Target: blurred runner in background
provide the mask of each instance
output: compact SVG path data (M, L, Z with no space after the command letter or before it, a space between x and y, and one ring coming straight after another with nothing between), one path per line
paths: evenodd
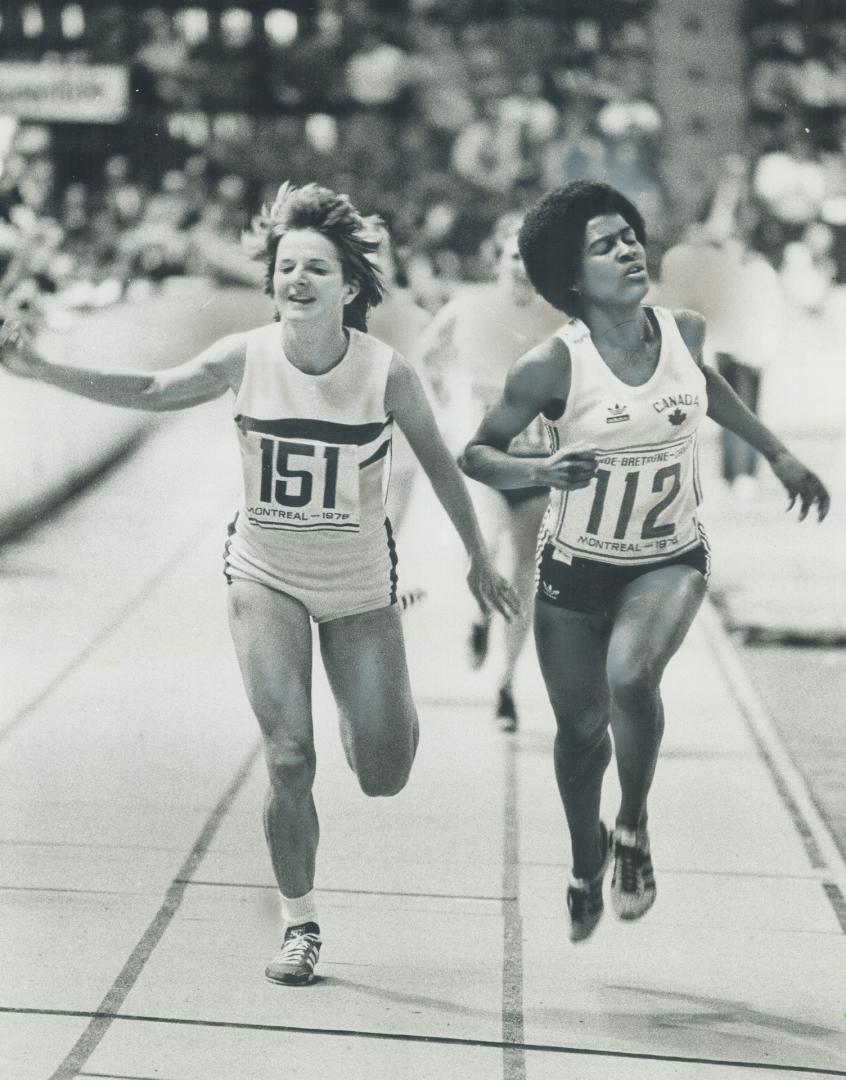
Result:
M382 303L371 312L368 321L368 332L391 346L401 355L413 363L423 334L433 316L416 302L402 267L399 262L386 225L379 217L372 219L376 249L371 257L381 272L386 288ZM388 515L396 532L399 533L413 493L415 480L419 473L418 461L401 431L396 429L392 442L392 458L387 503ZM426 391L430 402L435 403L435 394L425 368L416 363L415 370Z
M431 371L444 408L447 439L458 450L462 447L490 404L496 400L511 364L523 353L548 337L563 322L563 316L537 294L526 276L516 242L521 216L511 213L500 219L488 243L497 274L494 282L464 286L438 311L419 348L417 367ZM514 672L527 636L531 611L534 554L547 496L546 488L536 486L500 491L473 484L471 491L484 534L500 566L521 600L526 613L509 621L505 628L505 665L498 677L496 713L504 731L515 731L519 721L513 690ZM471 628L469 646L472 666L481 667L488 653L491 623L488 613L482 612ZM513 440L511 453L535 455L546 453L546 439L540 421L535 421Z

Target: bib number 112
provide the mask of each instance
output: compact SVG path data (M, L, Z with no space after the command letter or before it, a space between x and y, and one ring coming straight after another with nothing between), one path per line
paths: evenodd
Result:
M680 491L681 463L677 463L657 470L653 478L652 491L657 494L663 493L669 480L670 488L656 504L650 508L643 521L640 538L646 540L667 537L675 532L675 523L669 522L658 525L657 521L662 512L668 508ZM624 490L613 535L618 540L625 539L635 504L641 473L633 470L625 475ZM595 536L599 534L603 517L606 510L606 502L611 474L608 469L598 469L596 473L596 488L587 526L585 531Z

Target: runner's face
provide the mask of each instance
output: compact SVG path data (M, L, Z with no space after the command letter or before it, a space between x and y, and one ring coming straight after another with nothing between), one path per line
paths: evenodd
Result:
M343 269L337 249L330 239L313 229L290 230L281 237L277 248L274 273L274 296L281 318L291 322L312 321L318 319L342 319L344 305L354 298L358 287L344 281Z
M634 230L619 213L598 215L588 221L585 231L581 277L577 285L583 301L597 305L639 303L647 293L649 286L644 247L637 239Z

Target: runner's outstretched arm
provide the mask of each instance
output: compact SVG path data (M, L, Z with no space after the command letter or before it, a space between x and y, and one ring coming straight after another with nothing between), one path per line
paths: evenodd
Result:
M107 404L149 411L169 411L187 408L218 398L229 389L243 361L245 350L243 335L233 335L220 339L187 363L159 372L126 372L57 363L49 360L40 353L28 333L17 323L6 321L0 330L0 364L14 374L48 383L74 394Z

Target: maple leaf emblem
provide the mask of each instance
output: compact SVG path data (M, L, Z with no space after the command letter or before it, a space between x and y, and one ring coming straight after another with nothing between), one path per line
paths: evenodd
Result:
M668 415L669 422L675 426L679 426L687 418L687 414L677 407L674 412Z

